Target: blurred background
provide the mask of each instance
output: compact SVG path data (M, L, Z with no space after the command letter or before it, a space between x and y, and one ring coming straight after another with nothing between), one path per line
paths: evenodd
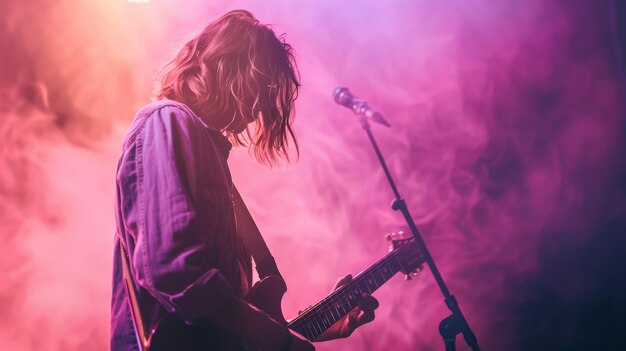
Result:
M0 2L0 343L4 350L103 350L108 348L111 268L114 227L114 175L122 138L136 110L150 101L154 74L171 52L196 30L230 9L247 8L295 47L303 84L295 125L302 148L299 163L273 172L255 163L245 149L234 150L230 159L233 176L274 253L290 288L282 303L287 318L324 297L340 276L361 271L386 253L385 233L405 229L401 215L389 209L392 195L367 139L351 112L333 103L330 92L337 86L346 86L384 114L393 128L373 127L394 176L452 292L456 295L484 350L626 350L626 265L621 261L626 255L626 120L624 116L624 54L626 39L625 4L616 0L510 0L286 1L239 1L10 0ZM374 295L381 301L376 320L345 340L318 344L318 350L444 350L436 326L449 313L428 269L409 283L397 275ZM459 337L459 350L467 349Z

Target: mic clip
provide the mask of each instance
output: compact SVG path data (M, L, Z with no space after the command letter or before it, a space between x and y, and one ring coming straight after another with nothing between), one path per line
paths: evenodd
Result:
M363 100L357 99L353 99L351 108L354 113L358 115L362 115L366 118L370 119L375 122L383 125L387 127L392 127L384 118L382 114L371 109L369 105Z

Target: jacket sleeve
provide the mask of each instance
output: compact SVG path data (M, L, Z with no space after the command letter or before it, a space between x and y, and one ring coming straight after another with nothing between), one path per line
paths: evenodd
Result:
M187 323L193 323L205 318L218 306L233 294L231 286L217 268L211 267L206 235L220 235L208 232L220 211L216 207L213 213L198 215L192 195L196 177L201 176L201 161L211 163L215 153L205 149L213 145L202 132L203 125L195 117L173 106L166 106L155 111L149 116L136 140L137 184L139 225L132 262L137 282L149 292L170 312L175 313Z

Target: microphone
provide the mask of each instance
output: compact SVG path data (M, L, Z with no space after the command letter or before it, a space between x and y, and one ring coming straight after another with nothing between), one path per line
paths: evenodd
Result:
M374 110L363 100L357 98L350 92L348 88L344 87L337 87L333 92L334 101L338 104L349 108L356 114L362 115L366 118L370 119L375 122L386 126L391 128L391 125L384 119L383 115L378 112Z

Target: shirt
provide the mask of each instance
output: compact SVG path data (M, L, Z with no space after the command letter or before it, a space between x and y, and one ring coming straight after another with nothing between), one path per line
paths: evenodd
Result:
M147 328L166 313L174 313L185 322L193 324L205 319L224 301L234 294L242 298L251 282L251 258L237 236L232 197L232 182L227 160L231 145L220 132L209 127L186 105L168 100L159 100L144 107L138 111L125 138L116 174L116 233L114 243L113 286L111 312L111 350L138 350L124 283L119 245L123 243L129 255L132 278L143 320Z

